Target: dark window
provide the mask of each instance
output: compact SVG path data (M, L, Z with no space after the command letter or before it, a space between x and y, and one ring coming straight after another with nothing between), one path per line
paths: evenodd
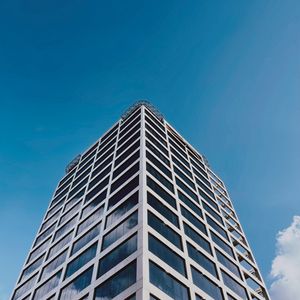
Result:
M71 240L73 235L73 230L66 235L56 244L50 248L50 250L48 255L48 259L49 259L54 256L57 252L63 249Z
M56 240L63 235L70 229L75 225L78 214L71 219L71 220L66 223L56 231L54 240Z
M105 169L89 183L88 190L89 190L93 187L98 183L101 182L106 175L109 174L112 168L112 165L110 165Z
M96 207L94 206L96 206L100 203L106 198L107 190L107 189L102 192L103 193L98 194L95 198L91 203L90 206ZM102 190L102 183L99 188L97 187L86 195L84 203L86 203L92 198L101 190ZM107 180L106 178L105 181ZM85 210L87 207L84 209Z
M179 223L177 215L164 205L154 196L151 193L147 192L147 198L148 204L163 216L174 225L179 228Z
M223 225L223 221L220 215L216 212L208 205L203 201L202 200L202 205L205 210L213 217Z
M131 237L119 245L114 249L107 254L107 255L100 259L99 264L99 266L97 278L101 276L110 270L129 256L137 250L137 236L135 233L135 235Z
M89 165L92 163L90 162L94 160L94 156L96 153L96 149L86 157L83 160L83 157L81 157L81 161L78 167L78 170L83 166L90 160Z
M146 122L152 126L152 128L154 128L156 132L160 134L164 139L166 139L166 135L164 131L163 131L151 120L146 115L145 118Z
M195 179L200 188L201 188L214 199L214 193L204 184L199 180L198 179L196 176Z
M196 262L203 268L211 274L217 278L219 278L218 277L215 264L208 258L189 243L187 243L188 253L190 258L191 258Z
M206 293L216 300L222 300L224 299L222 293L221 288L219 287L207 277L203 274L198 271L193 267L191 267L193 280L194 284Z
M182 156L186 159L188 159L188 157L185 151L183 150L179 147L178 147L177 143L176 143L170 138L169 137L169 142Z
M198 160L194 157L192 157L194 158L190 160L193 166L207 178L208 178L207 173L206 173L204 164Z
M136 211L118 225L103 237L102 248L103 251L105 249L116 241L123 236L138 224L138 212Z
M125 119L120 127L120 131L122 131L124 127L126 127L136 116L140 114L140 110L137 110L137 111L129 116Z
M59 187L61 186L72 177L73 177L74 174L76 169L74 169L71 171L60 181L59 186Z
M180 160L187 168L190 168L189 164L186 159L185 159L172 147L170 147L171 152L175 157L176 155L176 158Z
M146 130L146 135L147 139L148 139L162 152L168 157L169 155L169 153L167 149L160 143L147 131ZM164 142L163 144L165 144Z
M125 129L122 133L121 132L119 136L118 147L119 147L134 133L138 130L139 130L141 126L140 123L136 124L134 127L130 127L134 125L134 124L129 125L129 127ZM123 134L126 133L123 137L122 138L122 134ZM129 128L130 130L127 133L127 131Z
M145 110L145 114L150 118L151 118L153 122L155 122L156 125L160 127L164 132L165 130L165 129L164 125L163 125L161 120L158 120L156 116L155 116L147 110Z
M138 191L132 195L125 201L120 205L111 213L107 216L106 221L106 228L110 226L115 222L121 218L121 217L138 203Z
M185 222L184 225L184 230L185 234L199 246L210 254L212 254L211 247L210 248L210 243L199 234L193 229L188 225Z
M56 226L56 221L52 226L47 229L37 237L34 245L35 246L39 244L54 231Z
M178 195L180 200L184 203L196 213L196 214L202 218L203 218L203 215L201 209L192 201L185 195L180 191L178 189Z
M44 222L40 230L40 232L44 231L44 230L56 220L57 220L58 217L61 213L62 208L59 210L53 215Z
M115 160L115 168L132 154L135 150L139 148L140 144L140 141L139 140L131 146L121 155Z
M198 189L198 191L201 197L204 199L212 206L218 211L219 211L218 205L205 193L200 189Z
M25 268L23 272L22 273L21 279L20 281L24 280L27 277L31 274L37 269L40 267L44 260L45 254L44 252L44 255L43 255L29 266Z
M42 273L41 280L45 278L50 274L64 263L67 257L67 253L68 249L67 249L59 255L54 259L45 267L43 269Z
M128 288L136 282L136 261L133 261L125 267L98 286L95 291L94 299L96 300L111 299L115 297L122 292Z
M66 195L69 189L69 185L67 188L52 200L51 203L50 207L54 206L59 201Z
M112 128L107 132L107 133L103 135L101 139L101 143L111 134L113 133L111 132L118 131L116 129L118 128L119 124L117 124Z
M177 178L176 177L176 182L179 187L187 194L198 203L199 203L199 201L197 195L186 186L182 181Z
M164 176L148 163L147 162L146 167L147 171L153 176L166 187L172 192L174 193L174 188L171 182L164 177Z
M95 221L100 220L103 215L104 207L102 207L104 206L100 207L94 212L78 226L77 233L77 235L84 231L85 229L95 222Z
M93 200L82 210L82 214L81 217L83 218L87 215L96 207L101 203L102 203L105 198L103 194L104 193L102 193ZM104 209L104 205L102 205L102 213ZM106 194L106 191L105 192Z
M135 164L122 175L116 180L111 184L110 194L111 193L112 193L128 180L131 177L139 171L139 162L138 162Z
M146 139L146 145L148 149L152 151L152 153L153 153L163 162L168 166L170 167L170 163L168 158L164 157L166 156L164 155L154 146L149 142Z
M69 277L71 276L81 268L95 257L97 248L97 242L95 243L83 252L77 257L69 263L66 269L65 278Z
M239 283L226 273L222 270L221 271L222 275L225 285L233 291L243 299L247 300L248 298L245 288L239 284Z
M211 187L210 183L209 182L203 175L205 174L206 178L207 176L206 172L202 170L201 174L200 172L198 172L194 167L193 169L194 173L208 186Z
M167 192L161 187L153 180L149 177L147 175L147 185L158 195L170 205L174 208L176 209L176 202L174 198Z
M52 290L58 286L60 279L62 271L61 270L54 275L47 281L37 289L35 293L33 298L34 300L37 299L37 300L41 299Z
M215 232L210 231L212 239L214 242L228 254L232 257L234 258L234 255L231 247L225 242L214 233Z
M63 288L59 297L60 300L73 300L76 296L77 295L88 286L90 285L92 277L93 269L93 267L91 267L85 271Z
M120 201L126 196L133 190L138 186L139 182L139 175L138 175L135 177L128 183L116 193L109 199L109 203L108 208L110 208L116 204Z
M165 224L162 220L158 218L153 214L149 211L148 212L148 225L150 226L160 234L166 239L176 246L180 249L182 250L182 243L180 235L175 232L172 228Z
M111 153L111 149L110 148L112 147L113 149L115 148L116 138L116 136L114 139L110 141L107 145L103 146L104 145L100 146L99 151L97 155L97 159L101 157L102 157L103 160L102 154L103 156L105 152L109 150L107 149L110 149L109 151L109 153Z
M76 204L67 212L61 217L59 224L61 224L65 222L67 220L78 211L81 205L81 202L83 201L80 201Z
M119 175L120 174L135 161L138 159L140 154L138 150L137 152L136 152L131 156L120 166L113 172L113 179Z
M161 290L175 300L190 300L190 294L188 288L175 278L171 275L166 272L161 268L153 262L149 261L150 281L152 284Z
M172 174L170 170L163 164L150 153L151 152L146 151L146 157L161 171L172 180Z
M222 236L229 241L226 231L223 229L214 221L207 215L206 214L206 218L209 225L213 228Z
M82 156L82 160L86 158L92 151L93 153L93 149L94 151L98 146L98 142L97 142L87 150Z
M63 205L65 200L66 200L66 197L65 197L59 201L53 208L51 204L51 208L52 207L48 212L47 215L47 219L48 218L54 214L55 213L56 213L59 208Z
M92 174L92 177L99 173L102 169L103 169L112 161L113 157L114 147L110 148L101 158L95 161L94 166L94 170Z
M195 186L193 182L182 172L175 166L174 165L174 170L177 175L187 184L193 189L195 189Z
M101 226L101 223L99 223L91 229L80 238L73 244L73 248L71 254L72 255L78 251L80 249L86 245L91 241L97 236L99 235Z
M182 206L180 206L181 208L181 212L184 217L195 226L195 227L206 235L207 235L207 233L205 225L196 217L186 209Z
M48 239L43 242L40 246L33 251L32 251L30 255L27 263L31 261L38 256L46 249L47 249L51 241L51 240L50 236Z
M149 126L150 125L146 123L145 126L146 129L158 140L165 146L167 146L167 142L153 129L151 128L153 127Z
M149 251L151 252L161 259L162 261L166 263L178 272L182 274L182 275L186 277L186 273L185 262L183 258L178 255L172 250L161 242L156 238L152 235L150 234L148 235L148 239Z
M73 181L72 188L78 184L82 179L89 175L90 172L92 167L91 166L85 170L77 179ZM86 167L82 168L85 169L85 168Z
M191 178L192 178L192 174L179 160L174 156L172 156L172 161L184 172Z
M86 185L88 181L88 177L87 176L84 180L79 183L76 187L71 190L68 196L68 198L70 198L77 193L80 189Z
M13 297L12 300L16 300L18 299L31 289L34 285L37 279L38 273L35 274L35 275L28 280L18 288L16 289Z
M218 250L216 248L216 253L218 261L226 267L234 274L238 277L241 278L241 276L238 267L229 259Z
M63 185L59 186L60 187L56 190L55 195L55 196L57 195L64 189L72 182L73 178L72 177L68 179Z
M137 132L126 142L119 148L118 149L116 153L117 157L120 154L135 141L139 138L140 134L140 131ZM138 148L139 144L135 143L136 147L136 149Z
M119 139L120 140L122 136L123 136L134 126L141 120L141 116L136 117L137 115L138 114L134 115L123 123L120 128Z

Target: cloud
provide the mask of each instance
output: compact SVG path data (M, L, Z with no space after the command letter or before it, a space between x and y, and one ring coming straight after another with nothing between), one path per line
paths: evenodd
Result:
M273 280L270 289L271 298L274 300L293 300L300 299L300 216L294 216L292 224L287 228L279 232L277 236L277 246L276 244L277 251L276 256L272 263L271 276Z

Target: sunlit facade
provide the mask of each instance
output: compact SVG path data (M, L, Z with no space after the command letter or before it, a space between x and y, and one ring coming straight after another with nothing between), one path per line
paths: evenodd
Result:
M223 182L211 169L206 159L199 153L147 102L137 102L95 143L68 165L65 176L59 182L22 270L11 299L20 300L62 299L67 300L99 299L132 300L136 299L151 300L213 300L269 299L263 280Z

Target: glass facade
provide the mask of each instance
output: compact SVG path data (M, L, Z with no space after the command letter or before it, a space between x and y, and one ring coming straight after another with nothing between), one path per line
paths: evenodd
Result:
M132 107L123 114L121 119L88 149L69 164L65 175L58 184L32 246L11 297L12 300L85 300L90 299L159 300L169 299L180 300L210 299L221 300L243 299L269 300L269 296L224 184L220 178L212 171L205 158L180 136L149 103L143 102Z

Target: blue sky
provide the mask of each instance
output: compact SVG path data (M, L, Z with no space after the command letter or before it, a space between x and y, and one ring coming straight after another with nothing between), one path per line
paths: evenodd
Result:
M165 115L167 120L194 146L207 156L214 171L225 181L266 282L270 285L269 273L275 253L276 233L290 224L294 215L299 215L300 131L299 121L300 115L300 6L298 1L107 1L33 1L0 1L0 134L0 241L0 298L6 299L10 294L57 182L63 174L65 165L75 156L84 150L118 119L123 111L137 99L149 99Z

